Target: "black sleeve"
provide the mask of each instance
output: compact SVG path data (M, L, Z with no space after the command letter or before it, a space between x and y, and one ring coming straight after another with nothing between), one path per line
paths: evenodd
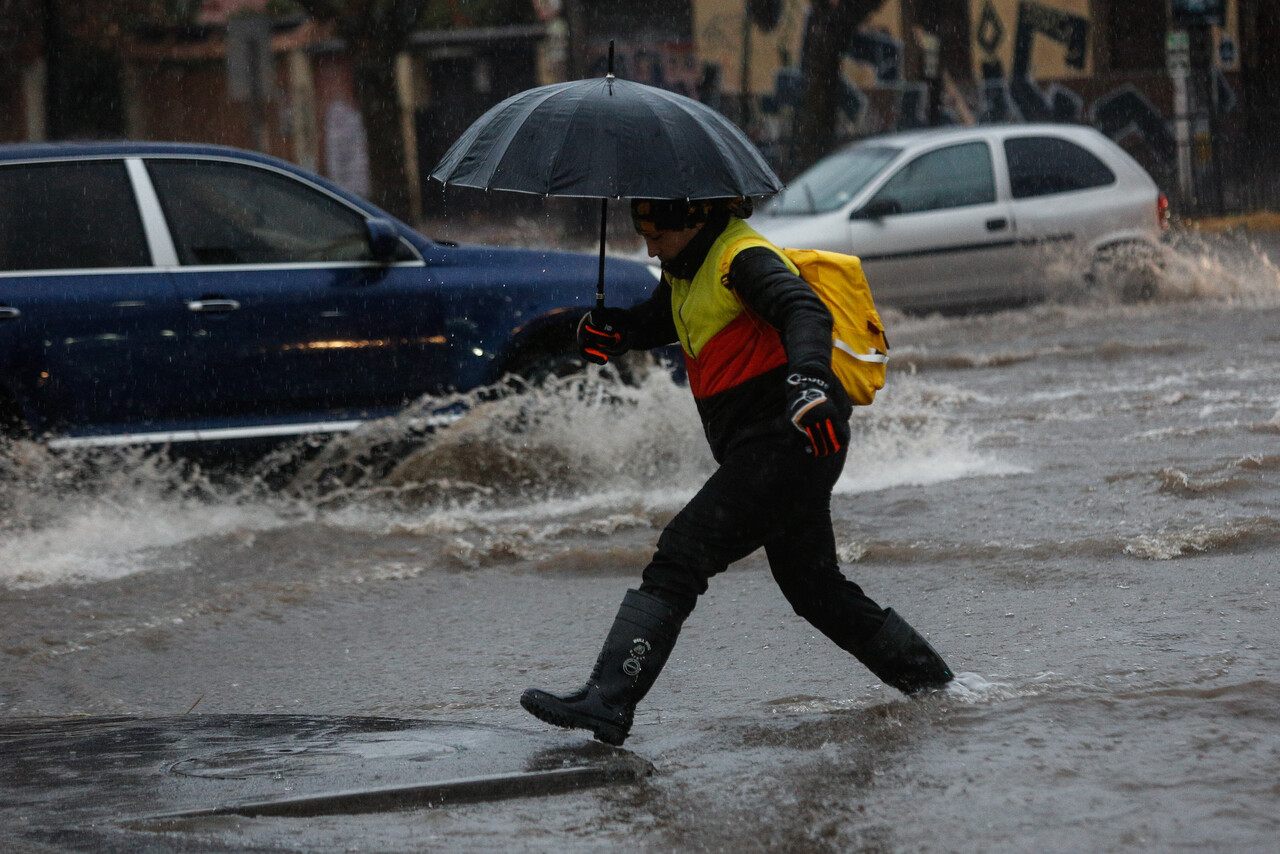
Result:
M629 309L629 318L632 323L632 349L652 349L674 343L679 339L672 314L670 286L664 277L655 288L649 299Z
M831 375L832 318L825 305L804 280L794 274L774 251L764 247L752 247L738 253L731 264L727 283L738 295L746 305L779 330L787 355L790 370L830 379Z

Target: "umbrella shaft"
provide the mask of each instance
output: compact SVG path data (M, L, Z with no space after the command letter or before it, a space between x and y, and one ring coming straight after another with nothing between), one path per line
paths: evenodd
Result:
M600 241L599 268L596 301L597 307L604 307L604 287L605 253L607 226L607 213L608 199L604 198L601 202Z

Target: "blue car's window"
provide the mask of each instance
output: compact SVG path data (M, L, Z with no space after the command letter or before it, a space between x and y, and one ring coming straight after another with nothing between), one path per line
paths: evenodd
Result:
M0 167L0 270L81 269L151 266L151 259L125 165L119 160L12 165Z
M250 264L328 261L355 261L371 259L364 217L345 205L293 179L266 169L217 161L175 159L148 161L148 169L170 227L181 264L189 265Z
M974 142L950 146L923 154L905 165L878 191L868 206L883 202L894 202L899 213L907 213L991 203L995 201L995 184L990 150L985 142Z
M1114 173L1099 159L1090 152L1071 142L1053 137L1021 137L1005 140L1004 147L1009 166L1012 194L1014 198L1024 198L1065 192L1112 184L1116 179Z

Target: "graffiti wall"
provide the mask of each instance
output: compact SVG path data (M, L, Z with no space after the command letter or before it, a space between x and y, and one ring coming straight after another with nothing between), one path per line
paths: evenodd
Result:
M705 75L718 80L728 97L721 97L719 106L742 123L774 166L785 166L792 141L795 112L800 105L805 85L800 66L810 0L766 0L757 3L740 0L693 0L694 48L699 61L714 70ZM863 136L881 131L894 123L893 117L903 93L913 87L902 82L901 12L895 0L888 0L843 47L837 133L843 137ZM747 7L755 7L756 14L748 19Z
M810 0L776 0L752 3L747 0L693 0L693 28L696 53L701 60L721 67L726 89L742 93L744 79L747 91L758 97L770 95L776 87L776 76L781 70L798 69ZM897 0L889 0L862 27L865 39L898 46L888 52L896 62L900 53L901 15ZM843 72L850 86L873 87L885 82L877 74L875 61L858 38L848 48L848 55ZM749 5L761 10L748 27L746 12Z
M944 122L1020 122L1043 121L1088 123L1124 144L1155 172L1170 169L1177 158L1171 86L1163 67L1123 74L1095 67L1105 24L1094 20L1092 0L969 0L969 51L972 67L969 80L946 80L947 95L941 117ZM785 159L786 143L805 85L800 66L809 0L778 0L748 3L743 0L693 0L693 55L686 72L700 82L698 97L728 104L773 160ZM919 39L919 32L904 32L902 0L888 0L843 47L839 135L849 138L927 124L928 85L903 70L908 38ZM1229 0L1227 25L1214 33L1218 109L1229 112L1235 101L1226 71L1234 71L1235 0ZM1136 16L1126 26L1159 28L1151 37L1164 43L1165 15ZM749 5L757 10L751 21L745 12Z
M1093 72L1092 53L1090 49L1091 21L1089 0L1044 0L1040 3L1021 0L971 0L970 15L975 79L984 79L995 73L1002 76L1005 71L1023 75L1063 80L1090 76Z

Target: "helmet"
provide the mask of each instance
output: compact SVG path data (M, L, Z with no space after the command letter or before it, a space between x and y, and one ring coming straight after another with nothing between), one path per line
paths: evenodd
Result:
M723 211L743 219L748 218L753 211L753 204L750 197L687 200L683 199L633 199L631 203L631 216L636 232L642 235L650 235L659 231L680 231L706 222L717 212Z
M711 200L655 199L633 199L631 203L631 216L636 232L642 235L651 235L659 231L680 231L707 222L713 207Z

